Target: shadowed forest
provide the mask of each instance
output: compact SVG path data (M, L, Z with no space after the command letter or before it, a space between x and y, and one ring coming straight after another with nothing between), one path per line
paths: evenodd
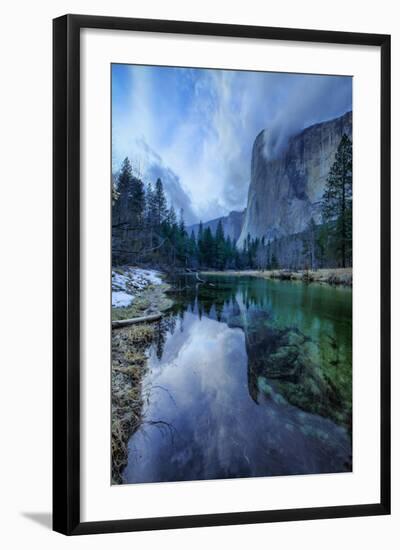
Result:
M221 219L214 233L200 221L197 233L186 226L183 208L177 213L173 205L168 205L162 180L146 184L133 174L131 162L126 157L113 183L113 208L112 243L113 265L141 263L172 269L181 267L196 269L212 268L218 270L232 269L236 270L257 269L314 269L330 267L348 267L352 265L352 146L348 136L344 135L339 145L326 182L321 206L323 223L318 224L311 218L304 232L269 240L265 236L253 238L249 233L242 248L238 248L236 241L225 235Z

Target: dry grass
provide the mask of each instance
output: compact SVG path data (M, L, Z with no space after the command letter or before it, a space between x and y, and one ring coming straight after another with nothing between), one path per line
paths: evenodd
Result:
M140 344L151 342L153 338L154 334L154 328L152 325L144 324L138 324L136 325L132 325L126 329L125 336L129 345L142 345Z
M141 323L124 327L120 327L112 329L112 465L112 484L120 484L122 480L121 474L127 462L127 443L130 437L140 426L142 422L144 399L142 383L147 367L147 357L146 353L155 336L155 325L150 323ZM135 292L135 296L132 306L125 308L112 308L112 320L122 320L165 311L173 305L173 301L165 295L170 286L164 283L160 285L151 285L140 291ZM124 274L123 269L116 268L117 272Z
M250 270L236 271L232 270L222 271L211 271L203 272L204 275L219 275L224 276L228 275L256 277L269 279L290 280L296 281L324 283L334 285L339 285L352 286L352 268L326 268L313 271L309 270L300 270L296 271L284 270Z
M120 484L122 480L121 473L127 462L127 443L129 438L138 428L142 423L143 405L142 382L146 369L146 351L153 339L155 332L153 326L145 324L140 324L121 329L113 330L112 337L112 354L113 358L112 371L112 424L111 428L112 434L112 484Z

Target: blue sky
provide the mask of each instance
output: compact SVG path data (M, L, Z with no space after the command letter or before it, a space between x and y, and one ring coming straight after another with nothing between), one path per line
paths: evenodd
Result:
M265 154L269 157L277 156L284 147L289 136L312 124L339 116L352 108L352 77L272 73L126 65L112 65L112 139L113 171L117 170L125 155L130 158L135 168L147 182L159 175L163 177L171 199L178 208L183 207L189 224L200 219L207 220L245 207L250 176L251 149L255 138L262 129L267 129L271 141L265 144Z

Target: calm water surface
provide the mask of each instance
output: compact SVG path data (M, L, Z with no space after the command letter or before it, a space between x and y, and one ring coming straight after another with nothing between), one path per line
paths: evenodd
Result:
M350 289L239 277L206 277L214 286L198 284L192 276L186 276L174 281L180 290L174 297L176 304L171 313L157 327L157 339L149 351L148 370L143 383L145 402L144 423L128 442L128 463L123 473L124 483L132 483L336 472L350 471L352 467L351 422L352 293Z

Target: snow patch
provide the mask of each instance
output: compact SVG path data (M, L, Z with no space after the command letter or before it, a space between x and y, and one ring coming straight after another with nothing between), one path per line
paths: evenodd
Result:
M150 282L148 283L155 285L159 285L163 283L160 273L154 270L146 270L138 268L133 268L132 267L131 272L133 272L134 277L135 275L140 278L144 278L146 280Z
M125 268L123 274L113 270L112 273L112 307L127 307L132 304L137 293L151 285L159 285L163 283L160 273L154 270L138 268Z
M127 307L131 305L134 299L134 296L125 292L121 291L113 291L112 294L112 307Z
M120 274L114 271L112 273L112 289L115 290L126 290L127 283L129 282L129 277Z

